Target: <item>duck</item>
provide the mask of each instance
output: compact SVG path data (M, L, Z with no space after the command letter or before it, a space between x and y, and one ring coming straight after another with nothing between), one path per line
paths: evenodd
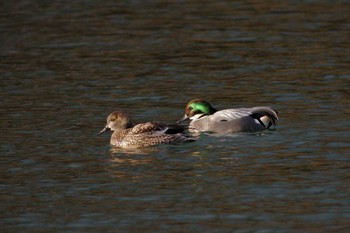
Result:
M189 127L189 131L198 133L201 132L224 133L247 132L253 132L268 129L272 126L277 126L279 122L278 112L272 107L262 106L247 108L239 108L219 110L215 108L207 101L200 99L194 99L187 103L184 116L177 122L178 124L186 120L190 120Z
M160 144L169 143L175 143L189 141L193 141L193 139L188 137L183 134L184 128L178 125L172 125L161 122L149 122L134 124L130 116L125 113L121 111L115 111L108 115L107 119L107 123L105 127L99 132L99 136L100 135L109 131L113 131L110 140L110 144L116 147L128 149L134 149L148 147Z

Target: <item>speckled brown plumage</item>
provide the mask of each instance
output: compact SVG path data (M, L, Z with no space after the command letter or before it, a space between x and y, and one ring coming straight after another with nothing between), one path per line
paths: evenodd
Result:
M178 126L173 127L161 122L149 122L133 125L130 117L126 114L122 112L112 112L107 118L107 123L104 129L99 133L101 134L112 129L113 133L110 140L110 144L117 147L126 148L139 148L152 146L165 143L174 143L187 141L194 140L189 138L182 134L183 129ZM170 131L173 134L169 134Z

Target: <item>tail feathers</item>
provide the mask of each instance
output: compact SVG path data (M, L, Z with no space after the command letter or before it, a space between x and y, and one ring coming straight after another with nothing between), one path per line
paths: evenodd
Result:
M254 107L251 116L258 120L258 121L268 129L269 128L273 125L273 126L277 126L279 123L278 111L270 107Z
M168 134L175 134L182 133L184 132L184 128L182 126L174 124L171 124L167 125L165 133Z

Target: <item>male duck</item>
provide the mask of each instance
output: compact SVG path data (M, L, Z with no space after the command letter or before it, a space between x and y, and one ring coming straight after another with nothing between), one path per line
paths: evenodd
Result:
M264 107L266 106L247 108L227 109L219 111L211 106L208 102L200 99L196 99L189 102L186 107L185 115L177 123L190 119L191 121L189 125L189 131L194 132L205 132L228 133L244 131L252 132L267 129L273 125L274 126L278 125L279 120L277 111L270 107Z
M164 123L158 122L150 122L142 123L135 125L132 122L130 117L126 114L122 112L115 111L108 116L106 126L98 133L100 134L104 133L108 131L114 131L110 139L110 144L114 146L123 148L132 149L146 147L164 143L173 143L193 140L187 137L182 134L183 128L177 125L168 125Z

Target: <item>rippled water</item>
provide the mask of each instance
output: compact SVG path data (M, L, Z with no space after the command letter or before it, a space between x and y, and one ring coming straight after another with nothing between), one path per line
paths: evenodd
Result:
M0 167L0 214L1 232L348 232L350 228L350 141L349 101L350 79L349 1L285 1L281 2L247 1L103 1L30 1L21 0L0 3L1 148ZM136 121L155 120L173 122L183 116L185 104L190 100L198 97L208 99L216 108L244 107L268 105L279 110L281 121L277 129L254 134L204 135L197 142L178 145L166 145L134 151L127 151L109 147L109 135L100 137L96 134L105 125L105 117L113 110L120 109L130 113Z

